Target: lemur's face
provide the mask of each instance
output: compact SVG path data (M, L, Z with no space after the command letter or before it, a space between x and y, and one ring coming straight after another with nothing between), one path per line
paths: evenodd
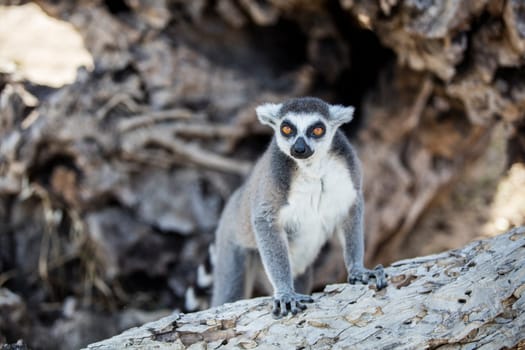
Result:
M296 159L307 159L315 154L317 155L328 151L335 130L331 127L323 117L317 114L303 114L289 113L280 118L276 126L279 128L275 132L277 143L280 149L286 154Z
M333 137L338 127L342 124L351 120L353 113L353 107L334 106L327 104L321 100L313 98L301 98L288 101L283 104L267 104L257 107L256 111L261 123L271 126L274 130L277 144L281 151L291 157L297 160L304 160L317 157L321 157L327 153L330 149Z

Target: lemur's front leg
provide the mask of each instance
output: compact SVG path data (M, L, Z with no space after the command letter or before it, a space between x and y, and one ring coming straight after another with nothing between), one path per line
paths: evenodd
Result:
M289 258L287 242L275 222L275 217L272 213L264 212L256 216L254 221L256 240L263 265L273 287L274 293L273 297L274 299L272 312L274 316L279 317L285 316L290 312L294 315L307 308L303 303L310 303L314 300L307 295L296 293L293 284L293 280Z
M377 289L381 289L387 286L387 279L382 265L377 266L372 270L364 268L364 230L363 226L364 204L362 193L358 193L355 203L353 204L348 217L345 221L342 228L344 240L344 252L345 262L348 273L348 283L353 284L360 282L368 285L370 279L374 279Z

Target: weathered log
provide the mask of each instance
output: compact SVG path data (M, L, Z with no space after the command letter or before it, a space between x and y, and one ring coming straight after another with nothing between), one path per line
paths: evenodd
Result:
M246 300L191 314L178 313L127 331L110 339L89 345L87 349L177 349L236 348L247 349L260 347L266 349L334 349L345 348L390 349L394 348L413 349L457 348L466 349L495 349L525 346L525 227L519 227L494 238L472 243L462 249L454 250L435 255L399 261L388 268L390 284L385 290L377 291L372 286L339 284L327 286L322 293L314 294L315 302L299 315L278 319L272 318L269 297Z

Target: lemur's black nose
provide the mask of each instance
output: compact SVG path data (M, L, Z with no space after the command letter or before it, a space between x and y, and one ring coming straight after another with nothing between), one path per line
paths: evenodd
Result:
M295 152L300 153L305 153L306 151L306 143L305 143L303 138L301 136L296 142L293 147L294 147Z
M301 159L303 159L307 158L313 154L313 152L309 146L305 142L303 137L299 137L294 144L291 149L291 153L293 157Z

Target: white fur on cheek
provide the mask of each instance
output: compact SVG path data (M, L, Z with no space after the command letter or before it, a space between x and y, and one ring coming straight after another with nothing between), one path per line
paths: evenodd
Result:
M333 134L326 130L327 131L325 136L317 142L313 142L311 138L306 135L307 130L310 126L319 121L323 121L323 119L320 115L314 114L301 114L289 113L281 120L288 120L296 129L296 134L290 138L286 138L280 134L280 128L280 124L275 132L279 134L276 135L278 145L281 151L289 156L291 147L299 137L303 137L305 141L314 152L314 156L315 158L318 149L322 151L328 150Z

